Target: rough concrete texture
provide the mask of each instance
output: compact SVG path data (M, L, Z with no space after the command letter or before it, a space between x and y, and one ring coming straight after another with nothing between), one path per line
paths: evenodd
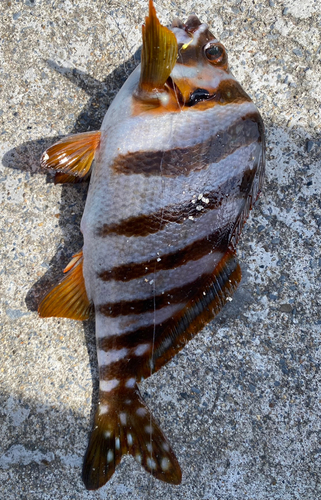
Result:
M99 128L105 110L138 61L134 56L141 43L140 27L147 12L147 1L93 0L2 0L0 5L1 57L0 80L1 224L1 260L0 469L0 498L8 500L95 499L239 500L316 499L321 497L320 346L321 317L320 312L321 139L319 135L321 119L321 0L279 0L156 1L156 7L162 22L168 24L175 15L185 19L192 11L209 23L228 49L233 72L261 110L267 130L267 171L264 191L245 228L238 250L244 279L231 304L168 365L141 385L142 393L170 439L183 469L183 484L175 487L153 480L129 457L125 457L110 482L98 492L86 492L80 474L97 395L97 372L93 321L82 323L61 319L40 320L35 311L40 297L61 274L61 269L81 246L80 221L86 197L86 185L57 186L39 170L40 153L62 135Z

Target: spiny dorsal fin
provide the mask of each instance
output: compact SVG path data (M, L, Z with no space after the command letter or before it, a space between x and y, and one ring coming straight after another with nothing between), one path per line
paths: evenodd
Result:
M41 167L74 176L79 177L84 177L89 173L95 153L100 141L100 131L93 132L87 132L69 136L54 144L45 151L41 158Z
M88 299L85 287L83 272L83 253L81 251L74 255L71 261L63 271L67 274L63 280L47 294L38 307L38 312L40 317L63 317L71 319L80 320L88 319L91 309L91 305Z
M161 25L157 17L155 8L152 0L149 0L149 15L146 19L145 23L142 27L143 46L142 50L141 63L140 90L147 92L151 92L155 89L162 89L176 62L178 50L176 38L173 32Z

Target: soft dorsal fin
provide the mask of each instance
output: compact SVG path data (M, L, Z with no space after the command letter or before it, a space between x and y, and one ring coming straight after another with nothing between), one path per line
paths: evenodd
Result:
M199 266L199 277L193 282L154 296L152 301L144 299L135 300L127 303L123 301L122 306L125 315L127 307L135 314L151 310L157 311L170 304L182 304L181 308L167 319L157 324L150 322L145 326L141 326L135 331L131 328L117 337L117 349L135 349L141 345L149 345L153 338L153 349L144 353L144 359L135 357L131 360L133 373L135 373L138 381L157 371L169 361L175 355L206 325L216 316L233 294L241 279L241 270L233 251L228 249L211 273ZM108 304L99 307L99 311L106 316L116 317L120 314L119 309L113 310L114 305ZM112 337L106 337L100 340L99 347L106 352L114 346Z
M65 138L49 147L43 154L41 158L41 167L77 177L84 177L88 175L94 158L95 153L100 141L100 131L96 131L94 132L87 132L70 136Z
M88 319L91 309L91 305L88 299L85 287L83 272L83 252L81 251L74 255L71 261L63 271L67 274L63 280L47 294L38 307L38 312L40 317L63 317L71 319L80 320Z
M150 92L156 89L162 89L176 62L178 50L176 38L173 32L161 25L157 17L155 8L152 0L149 0L149 16L146 18L145 23L142 27L143 46L141 60L141 73L139 86L141 91L146 92Z
M204 281L203 285L189 302L185 308L174 317L172 323L169 321L168 326L162 329L158 336L156 331L153 358L150 362L154 372L158 370L183 348L186 343L190 340L210 321L214 318L231 298L241 280L241 269L234 252L229 249L217 266L209 279Z

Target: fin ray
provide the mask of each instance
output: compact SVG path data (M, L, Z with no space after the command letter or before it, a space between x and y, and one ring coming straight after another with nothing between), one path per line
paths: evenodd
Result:
M87 132L73 135L63 139L49 147L43 154L41 158L41 167L46 169L53 170L61 174L73 175L73 176L82 178L88 175L94 158L95 153L100 141L100 131L96 131L94 132ZM65 177L60 177L60 182L71 182Z
M241 280L241 270L233 251L228 250L225 255L215 269L211 276L204 285L188 303L186 307L173 318L165 328L161 329L159 333L156 337L153 358L145 368L146 374L150 373L150 365L153 369L153 372L157 371L163 366L178 352L211 320L217 315L233 294Z
M83 275L83 256L82 251L74 255L72 260L64 270L67 273L63 280L48 293L41 302L38 308L39 317L63 317L71 319L80 320L88 319L91 309L91 305L87 296Z
M123 454L129 453L151 474L158 479L173 484L179 484L181 480L181 472L180 467L167 439L146 406L136 385L133 389L120 389L116 397L110 397L106 404L107 413L101 414L100 409L103 405L99 406L96 413L94 427L90 439L83 466L83 480L87 489L92 490L100 488L110 479L120 461ZM131 403L126 405L126 400Z
M146 19L142 28L143 46L141 60L140 90L150 92L156 89L162 89L172 70L176 62L178 50L176 38L173 32L161 25L157 17L155 8L151 0L149 2L149 15Z
M77 177L73 175L65 174L66 173L57 172L54 177L54 183L57 184L63 184L68 183L72 184L79 183L84 181L88 181L90 176L90 172L88 172L85 176L81 177Z
M232 232L231 241L231 246L235 249L238 241L241 234L242 229L252 209L254 204L258 198L260 193L263 186L264 177L265 171L265 135L263 121L259 114L259 119L258 124L260 135L260 139L262 142L262 151L259 158L257 168L253 173L253 177L250 188L247 194L244 205L237 219Z

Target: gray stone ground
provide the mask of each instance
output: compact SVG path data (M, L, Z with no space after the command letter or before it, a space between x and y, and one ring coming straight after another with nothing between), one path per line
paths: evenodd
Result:
M79 323L62 319L39 320L35 311L39 297L58 276L72 254L81 247L79 224L86 197L86 185L56 187L39 169L40 153L62 135L98 128L108 105L137 62L134 55L141 43L140 27L147 11L147 1L87 0L1 0L0 121L1 280L0 449L0 498L8 500L86 499L249 500L291 499L309 500L321 498L320 345L321 318L320 313L321 138L319 134L321 119L321 0L301 0L169 1L155 2L161 21L167 25L177 14L184 19L193 11L209 23L228 49L233 72L261 109L267 129L267 173L264 191L247 224L238 250L244 275L242 283L231 304L168 365L142 385L143 395L169 436L183 470L183 483L176 488L151 479L129 456L123 460L112 480L98 492L86 492L81 481L80 472L97 392L96 364L93 322Z

